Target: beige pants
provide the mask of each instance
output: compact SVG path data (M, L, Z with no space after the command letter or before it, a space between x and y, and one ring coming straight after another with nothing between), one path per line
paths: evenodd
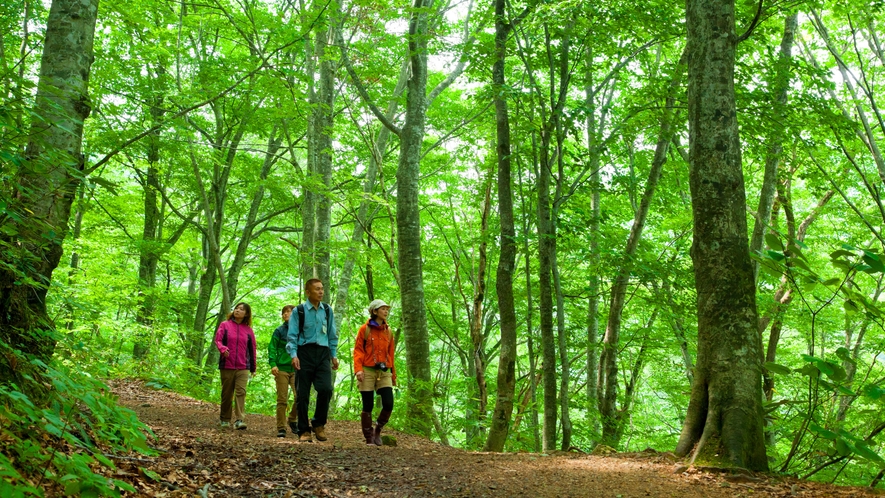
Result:
M363 381L359 383L359 391L375 391L382 388L393 386L392 377L392 373L390 369L383 371L377 368L369 367L364 367L363 370L364 374Z
M286 428L287 421L293 423L297 421L297 395L295 387L295 378L296 374L279 370L275 376L276 388L276 398L277 402L276 409L276 425L278 430ZM288 394L291 387L293 403L288 418L286 417L286 413L288 405Z
M249 370L239 370L221 369L221 405L220 420L224 422L230 422L231 418L232 404L233 406L233 420L237 420L244 421L245 413L244 405L245 403L246 387L250 376Z

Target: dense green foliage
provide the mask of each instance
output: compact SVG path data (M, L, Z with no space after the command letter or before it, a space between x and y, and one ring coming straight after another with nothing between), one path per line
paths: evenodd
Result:
M66 257L53 276L49 306L61 338L46 377L57 385L46 405L27 400L17 385L0 386L0 417L15 422L0 434L15 441L0 468L13 485L24 485L51 462L47 480L78 474L81 485L107 493L113 485L83 478L89 457L110 466L96 447L133 448L145 442L128 412L115 409L96 378L137 376L204 399L218 400L219 389L210 340L226 312L214 258L221 260L231 300L251 303L259 349L259 373L249 386L247 410L272 414L275 396L264 351L283 305L302 301L300 275L305 191L331 201L331 276L326 295L340 320L342 369L338 372L332 417L356 418L361 408L348 357L372 297L392 303L392 327L401 340L396 239L396 136L373 152L380 126L346 70L338 47L325 56L336 63L331 187L312 168L310 139L315 79L314 34L326 22L339 27L354 70L373 105L404 104L406 95L394 93L406 47L407 2L328 3L125 0L101 2L90 93L94 108L83 139L88 164L65 243ZM685 27L683 6L669 2L560 2L514 3L513 19L528 6L527 16L513 28L506 67L513 145L517 262L514 293L519 327L516 400L507 451L538 450L543 393L538 304L542 289L538 277L538 191L540 146L565 66L565 99L552 151L556 249L569 387L567 394L573 447L589 451L601 438L596 372L586 369L588 355L599 356L613 282L621 267L631 268L617 358L622 451L673 448L685 416L697 338L684 87L676 85L673 138L637 250L627 255L624 248L643 196L672 81L679 79ZM760 265L756 294L766 352L767 448L772 470L862 486L881 479L885 452L885 335L883 305L885 130L880 105L885 49L877 31L885 22L881 3L835 2L768 4L752 34L738 45L736 82L750 227L761 222L767 235L753 257ZM424 276L438 439L469 449L481 448L494 394L498 341L495 278L499 232L493 189L487 230L482 228L483 200L495 177L495 127L491 90L494 37L491 3L434 5L428 93L463 62L463 73L429 105L421 169ZM17 188L10 183L26 139L44 15L42 4L15 0L0 7L0 215L25 216L4 210ZM787 104L774 94L784 20L795 10L800 16L789 68ZM486 242L489 260L478 343L471 335L481 247ZM19 431L46 416L39 430L85 450L62 456ZM766 165L774 155L778 161L773 209L756 216ZM757 2L738 2L738 32L752 24ZM369 194L363 188L374 152L379 174ZM155 229L146 231L146 198L155 197ZM587 309L598 298L600 329L592 330ZM353 279L345 289L340 280L348 259L354 263ZM396 409L391 424L407 429L406 410ZM485 392L477 385L478 367L488 384ZM396 400L403 409L409 390L401 389ZM367 233L352 241L354 222ZM599 194L600 216L595 217L593 194ZM4 237L0 251L15 250ZM214 222L217 252L210 242Z

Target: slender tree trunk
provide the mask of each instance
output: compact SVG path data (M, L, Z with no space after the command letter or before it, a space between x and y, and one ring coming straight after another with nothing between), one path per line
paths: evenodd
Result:
M798 23L798 13L795 12L785 18L784 29L774 79L771 85L771 93L774 97L773 102L777 122L773 128L774 132L767 147L766 160L763 181L750 244L751 253L761 250L766 229L765 223L769 220L773 205L777 180L777 172L783 149L783 129L779 123L784 117L784 108L787 102L790 77L790 65L794 36ZM754 260L754 278L758 276L759 263Z
M348 294L357 255L362 244L364 231L370 226L371 221L367 219L370 204L369 196L374 190L379 169L383 163L384 155L391 132L387 127L382 125L373 144L365 179L363 185L363 199L360 203L352 231L349 248L338 281L335 304L335 313L336 325L340 327L342 319L346 312ZM399 106L399 99L405 89L409 74L409 59L405 58L395 89L386 109L385 116L389 121L393 119ZM366 275L369 302L375 299L371 282L371 266L367 264Z
M40 68L34 114L40 118L34 120L25 154L25 159L12 182L17 188L7 210L16 213L16 217L3 220L7 227L5 233L16 233L5 241L10 249L3 256L4 269L0 278L0 342L45 362L50 360L55 348L54 324L46 309L46 294L62 254L62 244L67 233L70 214L85 159L81 152L84 121L92 110L87 93L89 76L93 58L93 41L99 0L54 0L49 11ZM17 372L7 366L11 362L0 362L0 383L12 380L26 368Z
M557 407L556 364L556 347L553 318L552 258L553 246L551 238L551 201L550 190L551 176L550 137L552 130L548 129L542 133L540 175L538 181L538 216L537 227L539 242L539 284L540 304L539 309L540 319L544 399L543 446L544 451L555 450L556 440Z
M590 177L592 192L590 230L590 248L591 268L588 283L589 290L587 324L587 359L586 363L587 387L586 393L587 401L587 417L592 421L591 425L593 434L599 433L599 405L597 401L599 384L598 366L599 348L599 318L600 284L599 273L601 269L599 244L600 234L601 198L600 156L597 144L597 123L593 84L593 50L587 47L585 64L587 68L585 90L585 106L588 110L587 119L587 146L590 159Z
M160 248L158 238L158 232L162 222L158 199L160 188L159 171L160 149L160 129L148 136L147 153L148 168L143 180L143 195L144 221L142 238L139 244L139 261L138 274L140 304L136 316L138 326L133 343L133 358L139 360L148 356L150 349L151 332L156 298L154 292ZM153 124L159 123L163 116L163 94L161 90L152 100L149 112ZM165 73L161 72L155 80L161 82Z
M621 264L612 286L606 330L603 340L603 349L599 364L600 387L604 392L599 409L603 428L602 443L616 448L618 441L619 414L624 412L617 409L617 392L618 388L617 369L617 360L622 317L626 301L627 288L634 263L635 254L641 240L645 224L654 194L663 169L674 133L674 128L672 124L677 93L682 86L683 74L686 55L684 52L671 82L654 156L640 203L635 213L633 223L625 248Z
M415 0L410 17L408 39L411 74L407 87L406 119L400 135L400 155L397 173L397 227L398 265L401 277L402 321L405 334L406 354L411 394L408 409L408 418L411 428L421 435L429 436L432 429L432 416L433 408L429 344L423 282L423 268L421 252L421 231L419 197L420 159L425 128L426 108L428 17L429 0Z
M317 50L319 61L319 91L315 122L316 131L316 169L317 179L322 181L323 193L317 197L316 214L316 236L315 247L317 276L327 287L331 286L330 273L331 203L333 144L333 136L336 65L330 57L330 48L329 41L332 37L331 32L337 29L337 6L326 25L317 35Z
M761 398L761 342L758 332L753 269L748 250L745 189L741 167L741 153L734 92L734 67L736 42L733 0L687 0L688 47L688 93L690 177L694 230L692 250L698 303L698 359L688 410L676 451L677 455L686 455L695 447L693 459L756 470L767 470L768 466L764 443Z
M492 70L496 122L497 188L499 222L501 227L499 260L496 275L496 289L498 300L501 336L497 380L497 395L488 436L483 451L503 451L507 439L514 402L517 347L516 318L513 291L513 278L515 271L516 247L512 192L511 151L511 138L507 98L504 94L505 80L506 42L512 25L505 23L506 0L495 0L495 60Z
M477 407L476 420L478 429L474 437L485 439L486 435L485 431L488 399L488 389L486 379L486 360L485 343L486 337L483 329L484 303L486 284L487 250L486 234L488 230L488 221L491 209L491 178L486 182L481 220L481 228L482 240L480 244L472 307L470 330L472 353L477 392Z

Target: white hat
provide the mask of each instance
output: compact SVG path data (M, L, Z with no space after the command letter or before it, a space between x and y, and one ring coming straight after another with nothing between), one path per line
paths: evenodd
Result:
M381 307L390 307L387 303L380 299L376 299L371 302L368 307L368 311L370 315L374 313L374 311Z

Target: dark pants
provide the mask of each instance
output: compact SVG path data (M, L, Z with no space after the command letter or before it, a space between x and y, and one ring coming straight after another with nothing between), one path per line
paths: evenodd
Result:
M330 348L313 344L299 346L297 352L301 369L297 371L297 406L298 430L299 434L310 431L311 421L314 427L324 426L327 421L329 406L333 392ZM317 397L315 413L313 419L308 419L308 411L310 398L311 386L317 391Z

